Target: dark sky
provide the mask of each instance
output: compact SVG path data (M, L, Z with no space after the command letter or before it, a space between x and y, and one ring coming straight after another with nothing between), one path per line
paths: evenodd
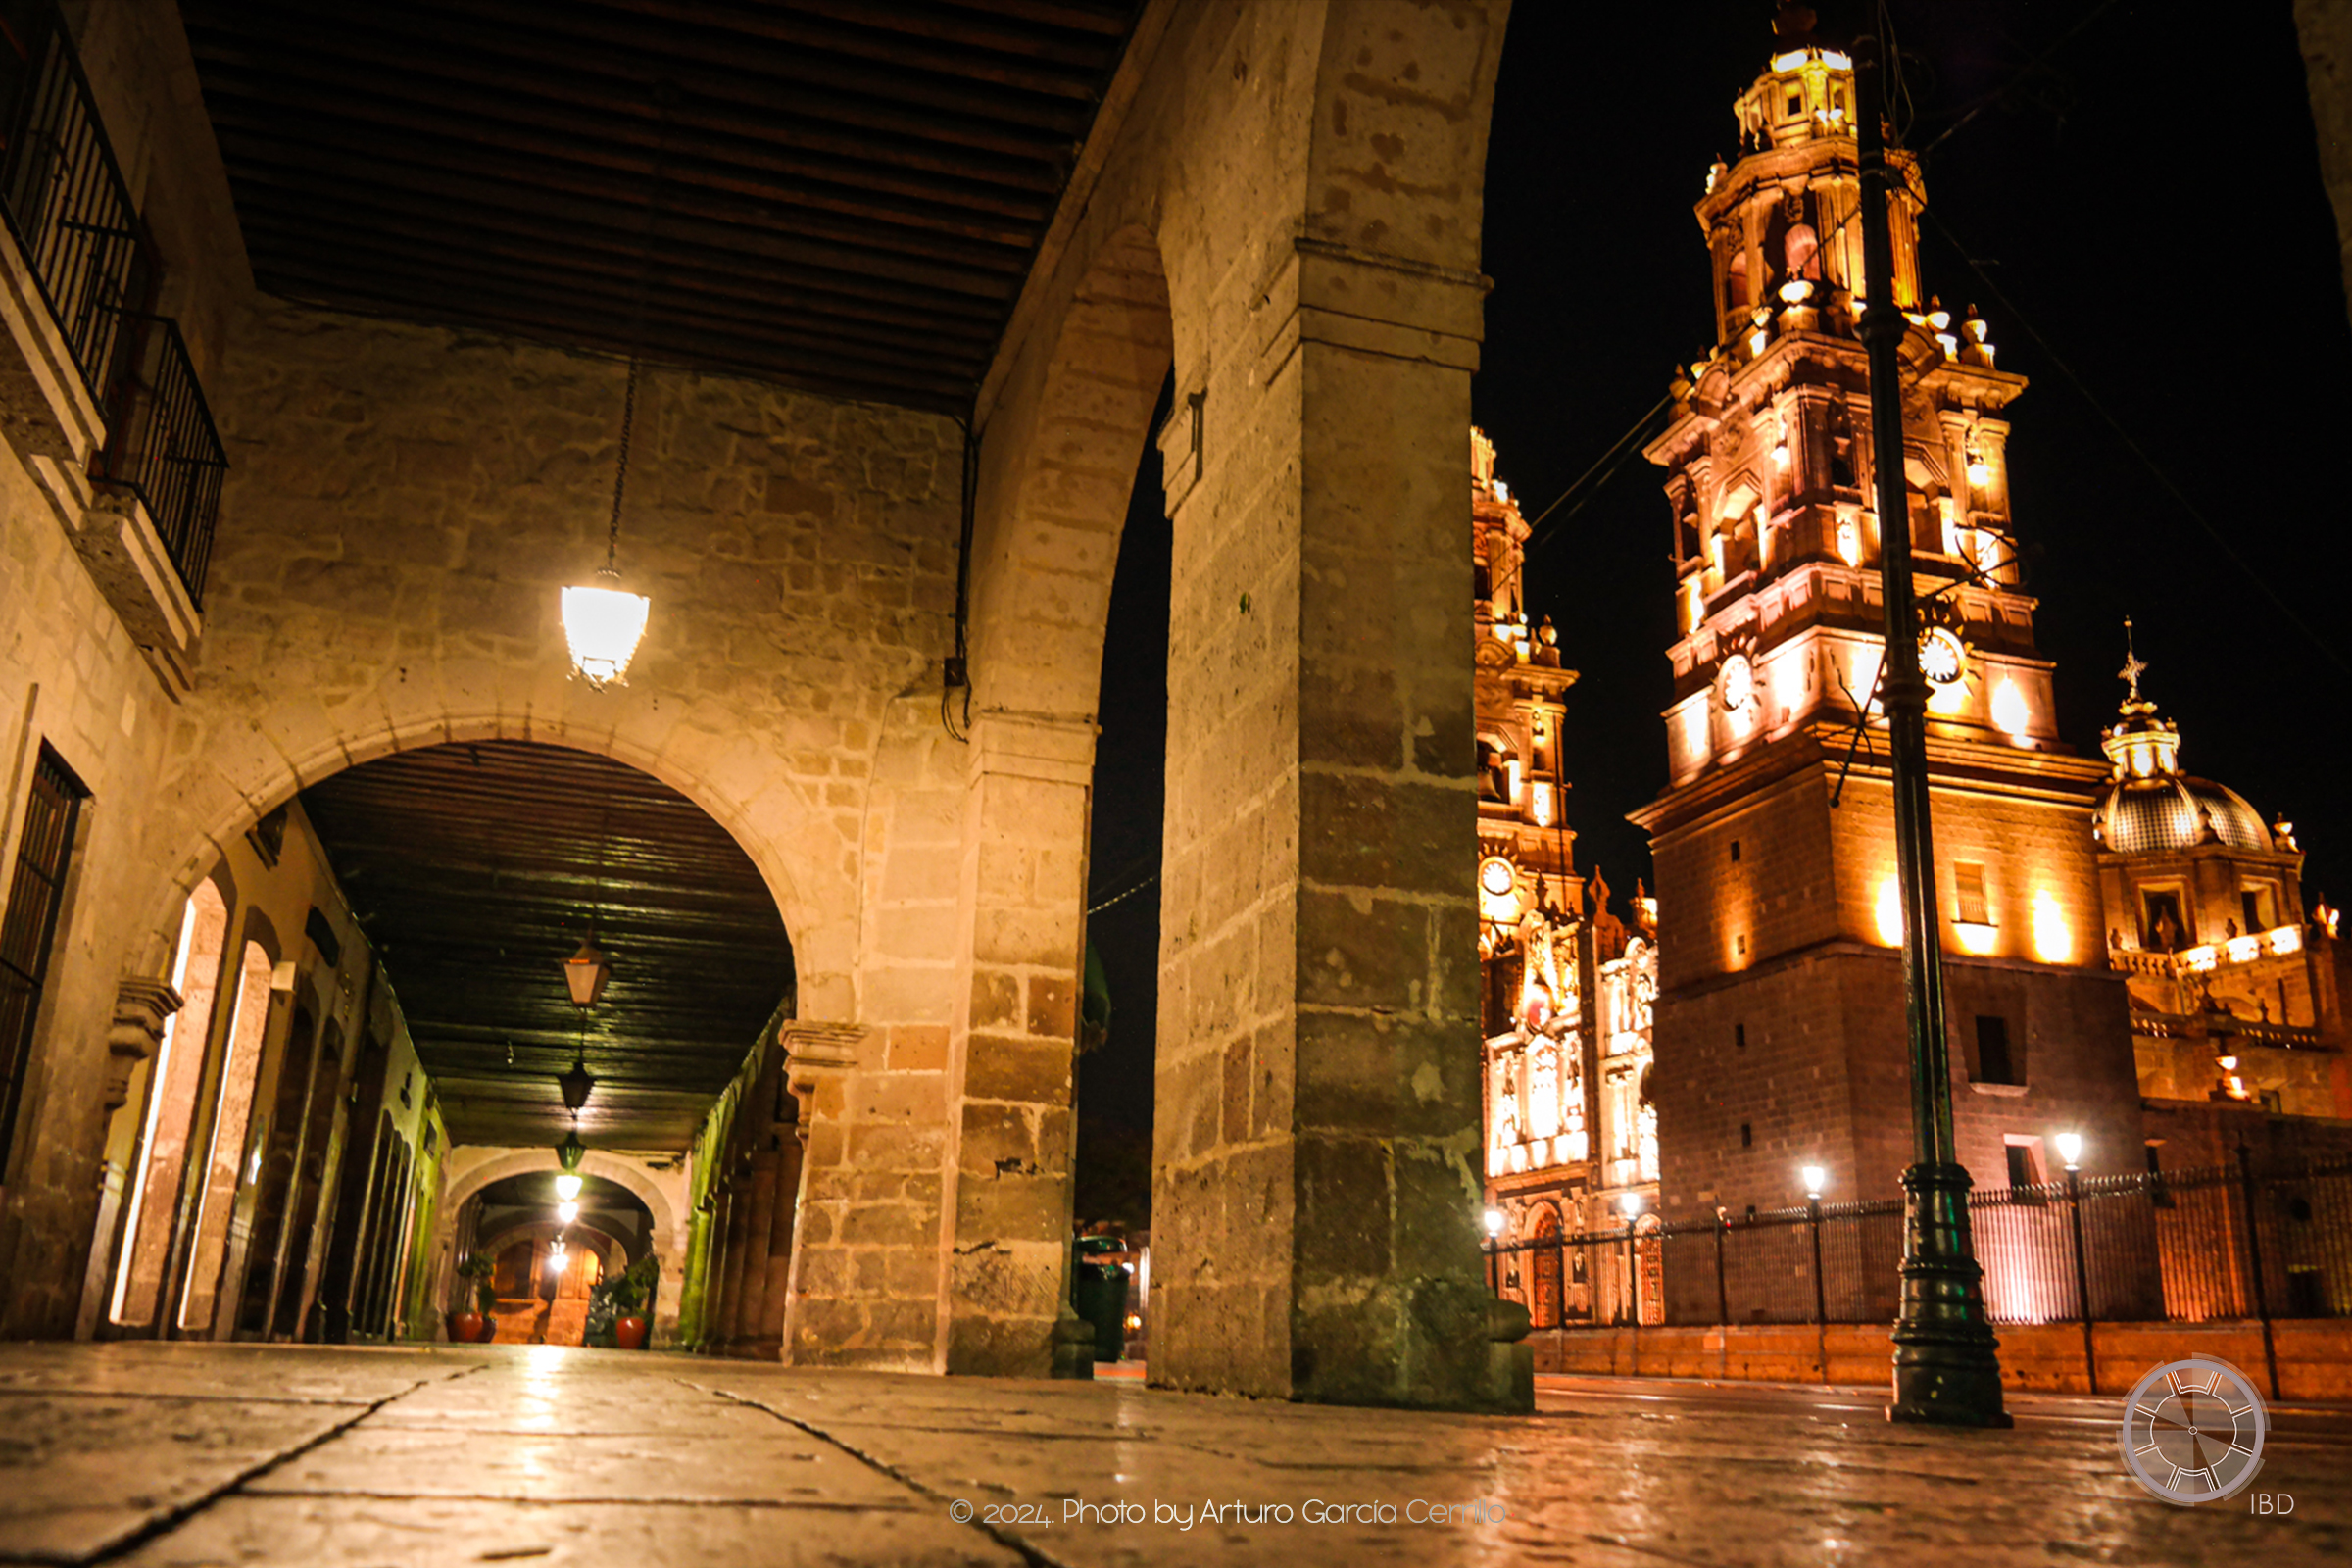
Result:
M2332 216L2322 188L2301 60L2286 0L2202 5L2087 0L1913 0L1893 6L1916 111L1906 144L1921 148L1972 107L1984 106L1927 162L1930 206L2095 398L2262 576L2235 567L1950 246L1929 231L1924 281L1957 314L1975 302L2007 368L2034 383L2012 408L2012 501L2067 740L2091 755L2121 692L2122 618L2134 616L2150 693L2184 730L2183 764L2298 822L2309 896L2352 897L2352 813L2341 799L2332 706L2346 679L2331 598L2350 565L2333 466L2352 431L2352 356ZM1486 269L1494 280L1474 413L1500 449L1499 472L1533 515L1592 466L1711 342L1705 248L1691 211L1712 159L1737 153L1732 104L1771 54L1768 0L1682 0L1672 8L1520 1L1503 50L1487 181ZM1582 867L1600 865L1621 897L1649 869L1644 841L1623 818L1662 787L1671 610L1666 511L1654 470L1637 457L1538 550L1528 572L1532 613L1552 615L1581 683L1569 695L1569 815ZM1145 875L1159 829L1168 554L1152 453L1123 545L1109 622L1094 857L1098 899ZM1094 918L1118 1009L1111 1046L1088 1066L1085 1120L1148 1125L1156 888ZM2087 17L2088 24L2038 69L2034 60Z

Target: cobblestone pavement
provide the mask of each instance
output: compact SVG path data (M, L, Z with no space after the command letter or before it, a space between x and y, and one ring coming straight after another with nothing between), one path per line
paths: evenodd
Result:
M2286 1518L2249 1513L2248 1500L2193 1511L2155 1503L2122 1470L2112 1399L2020 1399L2014 1432L1958 1433L1888 1427L1871 1392L1547 1379L1535 1418L1461 1417L1256 1403L1154 1393L1134 1382L1045 1384L818 1372L700 1358L542 1348L340 1349L217 1345L0 1346L0 1560L141 1564L684 1564L711 1568L836 1562L1156 1565L1207 1562L1704 1564L1952 1563L2284 1564L2345 1560L2352 1510L2352 1410L2280 1410L2255 1490L2294 1498Z

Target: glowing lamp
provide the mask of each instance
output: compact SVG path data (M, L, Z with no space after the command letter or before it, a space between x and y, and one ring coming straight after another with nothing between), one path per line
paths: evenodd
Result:
M1789 447L1785 440L1774 446L1772 457L1775 468L1787 469L1790 461Z
M2053 1142L2066 1170L2073 1171L2079 1169L2083 1144L2083 1138L2077 1132L2066 1132L2055 1135Z
M555 1190L560 1201L569 1203L577 1200L583 1187L583 1177L567 1171L555 1178Z
M552 1271L559 1274L564 1273L569 1262L568 1254L564 1243L559 1240L550 1249L549 1265Z
M609 684L626 685L625 672L644 632L650 612L650 598L620 589L618 572L609 567L599 571L596 585L564 587L561 595L562 614L575 676L586 680L592 688L600 690Z
M577 1220L580 1212L579 1204L575 1201L567 1200L559 1203L556 1212L560 1223L569 1225Z
M598 1004L611 975L611 966L605 954L597 948L592 934L583 939L578 950L564 961L564 976L572 1004L583 1009L593 1007Z
M1967 475L1971 484L1977 488L1984 489L1989 485L1992 477L1991 466L1982 458L1972 455L1967 464Z
M1489 1237L1499 1238L1505 1223L1505 1217L1499 1209L1489 1207L1484 1214L1484 1225Z
M1801 1174L1807 1199L1818 1201L1826 1187L1827 1172L1823 1166L1808 1164L1802 1168Z
M1642 1210L1642 1199L1639 1193L1628 1192L1621 1195L1618 1201L1621 1211L1629 1223Z

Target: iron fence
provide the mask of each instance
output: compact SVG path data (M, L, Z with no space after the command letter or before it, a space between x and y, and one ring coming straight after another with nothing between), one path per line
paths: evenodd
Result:
M132 330L122 339L124 363L116 377L107 419L108 443L93 468L94 479L134 492L143 503L192 600L200 608L227 460L176 321L168 318L129 314Z
M2087 1177L1969 1194L1971 1223L1988 1315L1996 1325L2053 1323L2259 1321L2288 1318L2352 1317L2352 1155L2259 1167L2242 1147L2234 1163L2198 1169ZM1571 1329L1626 1325L1846 1324L1893 1321L1897 1311L1904 1213L1901 1200L1819 1204L1694 1222L1659 1223L1651 1216L1619 1231L1543 1237L1489 1247L1489 1287L1528 1305L1536 1327Z
M55 7L44 7L26 34L0 33L0 122L8 140L0 164L0 208L94 402L102 403L127 313L144 305L150 270L134 205L108 141L83 72Z

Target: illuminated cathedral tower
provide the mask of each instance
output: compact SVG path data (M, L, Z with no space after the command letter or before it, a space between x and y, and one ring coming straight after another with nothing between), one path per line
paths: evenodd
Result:
M1717 342L1674 383L1675 416L1646 454L1666 470L1678 612L1667 723L1670 786L1634 818L1652 835L1662 920L1655 1044L1665 1213L1677 1219L1799 1201L1801 1164L1826 1165L1834 1199L1891 1198L1912 1155L1899 914L1885 728L1874 700L1883 629L1865 352L1854 330L1867 291L1884 288L1914 324L1904 345L1904 464L1931 700L1930 748L1959 1152L1980 1187L2052 1174L2042 1143L2062 1130L2085 1135L2089 1169L2133 1169L2143 1160L2125 987L2108 966L2090 819L2109 769L2062 746L2012 531L2004 413L2026 383L1998 367L1983 321L1955 318L1919 284L1916 217L1926 198L1914 158L1888 152L1903 188L1891 205L1894 275L1863 277L1848 60L1799 32L1737 101L1741 157L1711 169L1695 212L1711 257Z
M1512 1243L1619 1227L1627 1211L1652 1213L1659 1153L1650 1093L1650 1002L1655 990L1654 903L1637 893L1630 925L1610 912L1607 887L1596 875L1590 891L1574 866L1573 834L1565 823L1564 696L1579 676L1561 664L1551 622L1530 626L1522 578L1529 524L1495 471L1494 450L1482 431L1471 431L1477 643L1474 660L1478 724L1480 956L1485 987L1484 1050L1487 1200L1498 1242ZM1537 1326L1630 1319L1638 1308L1625 1258L1550 1252L1508 1256L1497 1270L1502 1294L1526 1301ZM1651 1321L1657 1316L1654 1281L1640 1297Z

